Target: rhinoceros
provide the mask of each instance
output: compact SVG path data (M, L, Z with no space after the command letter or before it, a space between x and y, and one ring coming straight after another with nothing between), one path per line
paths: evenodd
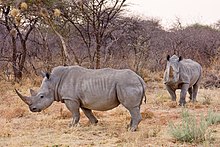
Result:
M140 106L145 96L145 103L146 99L145 93L146 85L143 79L133 71L129 69L124 69L118 70L109 68L97 69L89 69L79 66L58 66L53 69L51 73L44 73L42 83L40 87L38 92L31 89L30 90L31 97L24 96L15 89L17 94L29 107L30 111L35 112L39 112L47 108L55 101L59 101L63 102L71 113L73 117L72 126L76 126L79 122L80 116L79 108L81 108L92 124L96 124L98 122L97 118L93 115L92 110L102 111L106 111L114 108L121 104L130 112L131 118L130 124L128 126L131 131L135 131L142 118L140 112Z
M181 56L179 57L175 55L174 54L171 58L168 54L167 58L167 62L166 67L164 74L164 82L166 86L166 88L170 95L173 101L176 101L176 95L175 91L178 89L181 89L179 102L181 106L184 106L186 104L186 100L185 100L187 92L187 90L190 96L190 101L195 102L198 90L202 75L202 68L200 64L190 59L183 59Z

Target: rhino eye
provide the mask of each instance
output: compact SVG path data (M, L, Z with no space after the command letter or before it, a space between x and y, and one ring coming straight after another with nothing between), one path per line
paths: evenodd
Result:
M44 98L43 94L42 96L41 94L40 98Z

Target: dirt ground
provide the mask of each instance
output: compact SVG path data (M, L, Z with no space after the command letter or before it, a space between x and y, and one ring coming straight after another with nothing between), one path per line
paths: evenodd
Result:
M94 112L100 122L96 126L89 124L88 120L82 112L81 113L80 126L70 128L69 124L71 121L71 114L66 108L64 104L55 102L49 108L42 112L38 113L31 113L28 108L18 97L14 92L14 88L18 88L23 93L28 95L28 89L32 86L28 84L24 86L16 85L11 85L11 83L1 82L0 87L0 146L4 147L8 146L12 147L16 146L23 147L35 146L66 147L68 146L73 147L88 147L92 146L109 147L163 147L179 147L211 146L216 147L220 146L220 124L211 126L212 134L211 132L212 142L203 142L198 144L194 143L182 143L175 140L169 133L169 122L179 123L182 120L180 115L183 108L175 105L171 102L167 92L162 85L158 85L154 83L146 90L147 104L143 103L141 107L141 111L143 119L139 125L137 132L131 132L127 131L126 127L130 120L129 112L122 106L120 106L110 111L100 112L96 111ZM202 115L206 115L209 110L213 110L219 113L220 111L220 89L199 89L198 102L194 104L190 103L186 106L190 113L199 118Z

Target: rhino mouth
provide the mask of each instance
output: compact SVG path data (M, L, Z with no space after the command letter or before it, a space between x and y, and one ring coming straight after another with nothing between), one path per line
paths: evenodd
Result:
M35 108L37 107L30 106L30 111L35 112L41 112L41 109Z

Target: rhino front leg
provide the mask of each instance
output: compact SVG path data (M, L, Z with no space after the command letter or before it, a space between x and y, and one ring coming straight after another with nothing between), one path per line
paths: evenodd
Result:
M175 90L173 90L170 86L166 85L166 88L169 93L171 97L172 101L176 101L176 95Z
M138 125L140 122L142 118L141 114L140 113L140 108L138 107L133 108L129 109L129 111L131 115L130 127L129 128L132 132L137 130Z
M94 124L98 123L98 120L97 119L94 115L90 109L84 108L80 108L82 109L84 113L90 121L93 125Z
M70 123L71 128L73 125L73 127L78 125L79 123L80 118L79 105L80 105L79 102L72 100L66 100L64 101L66 106L72 114L73 118L71 125Z
M187 92L189 88L189 84L183 84L181 88L180 97L180 101L179 99L180 106L184 106L186 104L186 100L185 100Z
M199 85L197 84L196 83L193 87L193 95L192 102L196 102L197 92L198 94Z
M193 88L191 86L188 90L188 92L190 96L190 98L189 96L191 102L193 99Z

